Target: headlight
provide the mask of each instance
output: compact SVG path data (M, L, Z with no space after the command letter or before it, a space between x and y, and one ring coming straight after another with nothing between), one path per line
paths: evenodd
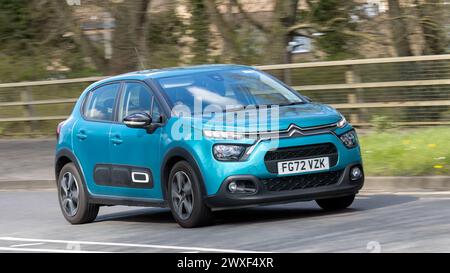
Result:
M203 130L203 135L208 138L217 139L242 139L243 137L243 135L235 132L229 131L221 131L207 130Z
M354 130L352 130L338 137L340 138L340 139L347 148L353 148L357 146L358 145L358 141L356 133Z
M222 144L217 144L213 146L213 153L215 158L220 161L236 161L240 159L245 150L245 146L238 145Z
M342 128L346 126L347 125L347 121L343 115L341 115L341 120L337 122L337 123L336 125L340 128Z

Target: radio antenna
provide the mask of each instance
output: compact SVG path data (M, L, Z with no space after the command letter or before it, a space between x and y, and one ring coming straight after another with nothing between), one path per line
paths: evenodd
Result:
M134 46L134 50L136 54L137 58L139 62L139 64L141 68L141 70L145 70L146 69L144 65L143 61L140 54L139 53L138 49L135 47Z

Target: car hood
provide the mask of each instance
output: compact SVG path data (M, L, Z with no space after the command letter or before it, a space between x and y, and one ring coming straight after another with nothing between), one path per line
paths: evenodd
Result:
M259 119L254 110L252 114L247 114L247 118L242 118L247 111L240 111L224 113L218 113L213 116L194 117L192 123L195 128L210 130L227 130L241 132L249 132L269 130L282 130L287 129L292 123L302 128L319 126L338 122L341 118L340 112L331 107L323 104L313 103L308 103L304 104L287 106L282 106L278 108L278 119L275 111L270 109L266 109L267 118ZM240 115L241 118L232 118ZM262 117L260 113L258 117Z

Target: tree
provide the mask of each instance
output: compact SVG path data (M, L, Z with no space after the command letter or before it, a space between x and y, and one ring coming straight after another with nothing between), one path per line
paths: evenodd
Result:
M388 0L389 14L391 22L391 30L393 45L395 49L398 56L409 56L413 55L412 52L409 39L409 34L406 21L402 11L398 0Z
M443 28L444 22L442 14L444 6L441 0L428 0L420 1L416 0L415 3L418 14L419 22L422 32L425 45L423 51L423 55L437 54L441 54L445 53L447 48L448 44L447 36Z
M292 38L295 33L295 30L290 28L297 22L298 0L276 0L274 10L274 17L270 28L270 32L268 33L271 38L271 42L269 44L272 52L274 52L273 56L269 56L267 63L291 63L291 53L287 51L287 46L289 42Z
M347 57L353 55L353 45L356 38L368 38L366 34L357 32L356 24L352 19L352 15L356 4L351 0L328 0L306 1L309 9L301 11L298 8L299 0L274 0L274 7L270 22L264 22L258 20L243 8L242 1L236 0L229 0L232 5L238 9L241 15L241 25L246 24L252 26L254 30L259 32L261 36L265 37L265 52L271 52L271 54L263 54L265 64L274 63L290 63L292 55L287 49L288 44L292 39L296 35L306 36L317 41L316 46L323 51L332 59L338 59ZM222 35L231 49L237 54L241 54L248 45L245 43L240 43L239 34L236 28L233 28L233 22L229 22L225 17L216 10L211 7L211 11L210 15L220 19L211 19L221 30ZM220 4L213 1L208 1L210 6L216 5Z
M147 37L147 46L149 65L151 67L161 67L176 66L180 64L180 58L182 55L182 48L183 44L179 42L182 36L185 35L187 26L183 22L178 16L175 10L175 5L168 5L166 10L156 13L152 13L148 20L148 23L146 27ZM201 53L199 48L198 55L206 56L205 52Z
M15 67L9 75L2 73L2 80L9 79L14 81L23 80L33 80L70 74L74 71L77 71L76 75L81 75L85 72L92 75L92 72L83 60L83 56L90 56L87 54L81 54L82 50L76 40L76 35L65 35L72 32L70 25L71 12L64 1L38 0L31 0L27 1L21 0L2 0L0 3L0 45L1 53L6 55L0 58L0 64L3 73L3 65L10 67ZM65 71L56 72L46 68L52 60L56 60L60 62L64 62L64 66L72 69Z
M192 38L194 38L194 42L192 48L192 52L194 56L191 63L206 63L208 60L209 38L210 33L209 28L210 24L207 12L207 8L203 0L190 0L192 19L191 17L190 28L192 31Z
M317 47L327 54L329 59L344 59L354 55L354 41L356 37L360 38L364 34L356 32L356 24L351 17L355 5L352 0L321 0L310 6L311 10L310 21L316 25L315 30L321 33L316 39L317 41Z
M256 53L258 50L251 48L255 46L248 38L249 33L255 32L264 37L265 43L262 47L264 48L263 52L271 51L271 54L261 54L265 63L277 63L289 61L290 55L286 52L287 43L289 42L291 33L289 29L296 22L297 8L299 0L276 0L274 5L273 18L269 24L265 24L253 17L243 8L242 3L238 0L229 0L229 8L237 8L240 14L239 20L241 20L239 24L234 21L235 17L228 18L218 10L218 6L224 3L213 0L203 0L207 9L210 20L216 27L219 31L224 41L225 50L226 54L230 56L231 61L235 60L242 62L251 60L253 56L249 56L248 52Z
M31 15L29 14L28 4L26 0L4 0L0 2L0 47L4 50L13 46L17 49L23 49L27 47L27 42L34 37L33 30L29 29Z
M209 17L210 22L215 25L223 39L224 45L224 54L228 56L230 61L239 60L242 56L243 46L239 39L239 35L237 31L226 19L223 14L220 13L218 9L218 5L216 0L203 0L207 12Z
M147 51L147 32L145 31L148 18L148 8L150 4L150 0L138 0L134 1L125 1L114 4L109 4L107 7L110 11L115 19L116 25L113 36L113 55L111 62L112 73L121 73L139 68L142 69L148 66L149 63Z

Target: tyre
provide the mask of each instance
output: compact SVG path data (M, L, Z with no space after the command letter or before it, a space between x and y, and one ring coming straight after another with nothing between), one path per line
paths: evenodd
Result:
M90 204L88 198L86 189L79 173L77 169L73 163L67 163L62 169L59 175L57 184L58 188L58 198L61 210L66 220L72 224L80 224L93 222L97 216L99 210L99 206L95 204Z
M197 174L187 161L180 161L174 165L169 175L167 195L168 202L173 216L180 226L187 228L197 227L209 224L212 218L211 210L203 203L200 181Z
M353 203L355 196L355 194L351 195L341 197L326 199L320 199L316 200L317 204L323 209L329 211L342 210L348 207Z

